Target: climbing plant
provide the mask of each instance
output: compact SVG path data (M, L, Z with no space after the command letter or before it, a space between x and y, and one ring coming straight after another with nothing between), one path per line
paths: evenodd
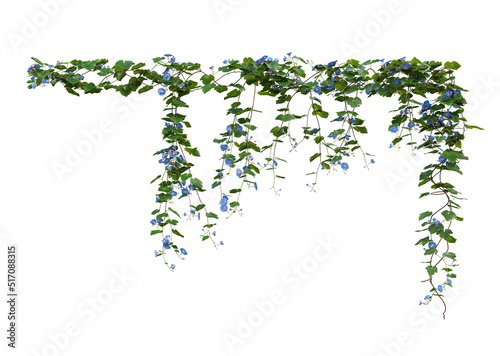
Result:
M150 69L144 64L121 59L110 67L108 59L60 61L50 65L32 57L34 64L28 68L28 88L62 85L72 95L99 93L104 90L115 90L124 96L156 90L164 102L163 148L154 153L161 166L160 173L150 182L157 184L156 207L152 212L151 235L160 237L160 248L154 252L172 272L175 268L171 258L184 259L188 252L177 242L184 236L180 227L183 214L189 219L203 220L200 241L209 241L216 249L224 243L216 240L215 226L221 214L241 214L240 199L243 188L258 189L257 178L264 171L270 171L273 182L272 189L278 192L276 181L285 178L278 174L278 162L287 161L276 152L279 145L286 145L294 152L305 141L315 142L317 149L308 159L314 166L310 188L314 190L320 172L340 171L348 173L350 159L359 153L366 168L375 163L372 155L364 151L357 137L368 132L358 111L364 97L396 97L399 103L386 127L395 136L389 146L400 148L402 144L435 156L435 160L421 171L418 185L428 187L419 197L438 196L443 200L439 208L423 212L419 215L422 237L416 242L424 249L426 276L425 282L430 284L430 291L419 304L427 304L437 297L443 302L445 311L444 290L453 285L456 254L449 249L457 240L451 228L452 222L464 220L455 213L461 208L457 201L464 199L448 178L453 173L462 174L459 163L467 158L461 148L467 129L481 129L466 123L463 113L466 101L462 93L467 91L456 84L454 72L461 66L456 62L421 61L417 59L371 60L361 63L353 58L343 63L335 61L318 65L287 52L282 60L266 56L255 60L248 57L241 61L226 59L219 68L203 69L199 63L180 62L171 54L155 58ZM213 181L207 184L197 176L191 157L201 156L198 148L193 146L188 137L188 95L196 91L220 93L228 101L227 122L222 125L220 134L212 140L220 147L219 165L213 170ZM259 142L251 135L258 127L253 113L259 112L255 105L259 96L275 97L277 112L270 142ZM218 211L213 211L200 193L207 189L216 190L220 196ZM291 107L291 103L301 96L309 103L305 113ZM338 106L338 110L333 113L326 110L327 100ZM226 183L230 174L240 179L234 187ZM250 97L249 103L244 104L244 98ZM262 158L261 164L254 156Z

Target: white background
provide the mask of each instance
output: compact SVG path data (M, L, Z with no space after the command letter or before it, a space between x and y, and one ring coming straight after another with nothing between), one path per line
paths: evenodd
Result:
M18 350L6 352L7 303L0 303L1 354L45 355L134 354L207 355L305 355L383 355L492 354L498 334L497 252L500 245L497 229L498 169L494 139L499 126L495 104L499 100L500 76L497 63L498 19L490 1L461 2L411 1L286 1L237 0L203 1L25 1L2 5L2 65L0 149L1 180L0 195L1 291L6 291L6 244L16 243L19 251L19 319ZM418 200L417 178L425 159L414 160L406 149L389 151L388 111L396 107L396 99L373 99L360 109L371 133L362 137L364 148L375 155L376 164L367 172L360 157L349 161L351 170L321 177L316 193L308 193L307 145L298 154L286 155L290 163L278 166L287 177L279 197L272 193L270 175L260 177L258 191L250 190L243 195L243 216L220 222L216 232L226 245L218 250L199 240L196 222L182 243L189 253L185 262L178 261L175 274L170 272L152 255L160 240L149 236L149 212L154 209L154 188L148 184L161 168L150 155L161 147L162 103L156 92L124 98L113 92L73 97L60 87L26 90L26 71L33 55L43 61L104 58L142 61L171 52L180 60L218 66L227 58L259 57L265 54L280 58L289 51L320 63L333 60L414 57L424 60L455 60L463 66L457 73L457 82L469 90L468 120L487 131L468 131L463 149L470 160L463 163L464 176L451 179L469 200L463 202L463 222L454 225L460 266L453 291L447 290L448 310L446 321L441 319L442 305L417 306L429 288L418 281L425 279L420 247L415 247L418 212L434 208L432 200ZM189 98L193 142L207 158L221 152L211 139L228 124L224 110L229 104L214 94ZM68 152L87 140L84 132L94 132L107 123L111 127L84 157L59 179L53 168L54 163L66 164ZM261 127L270 128L272 101L259 97ZM313 253L330 239L335 242L332 254L315 266ZM290 280L296 266L305 266L310 272ZM270 308L267 301L278 292L281 303ZM213 169L219 164L214 159L199 166ZM248 320L255 325L242 331L241 323ZM265 317L256 304L269 306ZM128 277L120 283L115 276L125 273ZM239 341L230 347L228 334Z

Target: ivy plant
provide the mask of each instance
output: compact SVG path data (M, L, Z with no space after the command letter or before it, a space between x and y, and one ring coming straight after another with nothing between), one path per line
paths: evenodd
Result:
M152 59L151 66L122 59L111 65L107 59L60 61L50 65L32 57L34 64L28 68L28 88L62 85L71 95L95 94L105 90L113 90L124 96L155 90L164 102L163 147L154 153L161 167L159 174L150 182L157 185L156 207L152 212L151 235L159 238L159 249L154 252L172 272L175 268L171 258L185 259L187 251L178 244L184 237L181 227L181 220L202 220L200 240L209 242L218 249L224 242L216 240L215 227L220 215L241 214L240 197L245 188L258 189L257 178L267 170L272 176L273 188L278 194L277 181L284 178L278 171L278 162L286 162L285 157L279 157L277 147L284 144L293 152L305 141L314 142L316 149L309 159L313 167L310 189L314 191L319 173L337 171L347 174L352 157L360 155L366 168L375 163L373 156L362 148L359 138L368 131L358 109L366 97L397 97L398 103L386 128L395 136L389 147L400 148L403 143L413 150L436 156L434 162L426 166L420 174L418 185L428 189L419 197L439 197L443 202L439 208L422 212L419 216L422 237L415 244L424 247L426 281L431 289L419 304L426 304L437 298L443 302L445 312L444 290L453 286L457 261L452 246L457 240L451 227L454 222L464 220L457 213L460 209L459 201L464 199L450 180L454 174L462 174L460 163L468 158L461 148L467 129L482 129L468 124L464 116L465 90L455 82L455 71L461 67L457 62L421 61L417 59L369 60L362 63L355 59L318 64L288 53L281 59L266 56L256 59L247 57L242 60L226 59L219 68L204 69L197 63L179 61L171 53ZM214 169L212 182L203 182L198 176L191 158L201 156L199 149L191 144L187 128L192 128L188 118L189 94L198 91L221 94L228 103L226 122L213 142L220 146L220 156L211 158L220 162ZM278 115L270 132L272 139L267 142L259 142L251 135L257 128L254 115L259 96L275 97ZM215 212L210 203L203 201L201 193L208 189L216 190L220 198ZM309 103L305 113L291 107L291 103L301 96ZM338 111L330 112L325 107L329 100L338 106ZM236 185L225 184L230 174L239 178Z

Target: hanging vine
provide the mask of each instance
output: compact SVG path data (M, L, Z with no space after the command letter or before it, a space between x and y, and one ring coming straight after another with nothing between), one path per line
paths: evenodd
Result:
M277 180L285 178L278 174L278 162L287 162L279 154L278 145L289 144L289 151L296 151L303 141L315 142L317 149L308 160L314 164L310 189L314 191L320 172L348 171L351 158L360 153L366 168L375 163L373 156L362 149L358 136L368 132L357 110L365 96L397 97L399 105L387 129L396 136L389 145L399 149L402 143L436 157L435 162L426 166L420 175L418 185L428 187L419 197L438 196L444 200L439 208L419 214L422 229L416 231L426 235L415 244L423 246L427 279L431 289L420 304L426 304L438 297L444 305L443 318L446 312L444 290L453 285L456 256L450 249L456 241L451 226L453 222L464 220L455 213L460 209L461 193L449 182L448 173L462 174L459 163L467 159L462 150L462 142L468 129L481 129L468 124L463 115L466 102L462 94L465 90L456 84L454 72L461 66L455 62L421 61L417 59L371 60L361 63L353 58L343 63L316 64L289 53L281 60L265 56L258 59L227 60L217 69L203 70L200 64L178 61L170 54L155 58L151 69L146 69L146 64L120 60L110 67L107 59L61 62L51 65L32 58L35 63L28 70L28 89L61 84L72 95L99 93L103 90L114 90L127 97L133 92L144 93L156 88L165 103L164 127L162 131L164 147L156 153L162 172L150 182L159 185L156 197L157 208L152 211L151 236L161 236L160 248L154 252L172 272L176 265L167 261L174 257L183 260L188 252L178 244L184 236L179 229L183 205L185 218L203 221L200 237L201 241L209 240L216 249L224 243L216 241L215 227L220 214L241 214L241 194L245 188L258 189L257 177L264 170L271 170L274 190L278 195ZM218 213L209 210L208 202L203 202L201 193L207 188L195 172L190 157L200 157L200 152L191 144L185 129L192 127L187 118L187 95L200 90L204 93L212 91L223 95L230 105L226 112L231 121L213 141L221 148L220 163L216 169L210 189L216 190L220 196ZM271 142L258 142L251 133L257 129L255 117L259 95L274 97L278 107ZM301 96L308 100L308 111L303 112L291 106L292 101ZM228 186L227 177L234 174L240 180L236 186ZM341 109L333 114L323 107L335 104ZM242 100L251 97L251 105L244 107ZM263 159L262 163L253 156Z

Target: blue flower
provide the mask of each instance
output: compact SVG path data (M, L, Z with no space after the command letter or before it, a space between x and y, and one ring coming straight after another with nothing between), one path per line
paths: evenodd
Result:
M170 80L171 76L169 72L166 72L163 76L163 80L166 81Z
M172 190L170 193L172 196L177 196L177 192Z
M258 187L256 182L254 182L254 186L255 190L258 190Z
M159 225L162 221L162 219L160 218L156 220Z
M394 85L400 85L402 82L398 79L395 80L391 83Z
M442 285L438 285L438 287L437 288L440 293L444 292L443 291L443 289Z
M222 212L226 212L228 210L228 206L226 205L221 205L220 209Z
M446 91L444 95L443 96L444 99L446 99L452 96L453 95L453 91Z
M375 163L374 159L370 159L372 160L370 161L372 164Z
M181 128L182 130L183 126L182 123L176 123L175 126L177 128Z
M181 248L180 251L183 255L187 255L187 251L183 248Z
M315 85L313 89L314 92L318 94L321 94L321 87L319 85Z
M165 249L169 249L171 248L169 239L165 237L163 240L163 246Z
M169 153L170 157L176 157L178 154L178 152L174 150L170 150Z
M345 140L348 141L349 141L349 135L346 134L345 136Z
M225 159L225 164L229 166L232 165L233 161L232 160L228 158L229 159Z
M222 151L226 151L228 149L228 145L226 144L222 144L220 147Z
M32 89L35 89L37 86L36 82L35 82L31 84Z
M157 224L156 223L156 219L153 219L149 222L153 225Z
M439 162L442 164L444 164L447 160L447 158L443 156L440 156L439 158Z
M446 282L450 285L452 284L452 280L448 278Z
M238 125L236 125L236 130L240 132L242 131L242 126Z
M239 167L236 171L236 175L239 177L241 177L241 176L243 172Z
M434 249L438 246L437 245L434 241L430 241L432 242L429 242L428 246L430 249Z
M344 163L341 164L341 168L344 170L347 170L349 168L348 164L344 162Z
M426 295L424 298L424 300L430 299L430 295Z
M409 68L412 66L410 64L406 63L402 64L402 67L405 68Z
M226 131L230 134L232 134L232 130L229 124L226 128Z
M397 126L393 126L390 128L390 132L395 133L397 133L399 131L399 127Z
M223 241L220 241L220 245L224 245Z
M189 191L189 189L185 188L183 188L182 191L181 190L183 196L184 196L188 195Z
M247 166L243 166L243 171L246 171L251 169Z
M440 221L439 220L435 220L434 224L435 222L435 225L440 225Z
M158 94L162 96L165 95L166 91L164 88L159 88L158 90Z
M435 138L433 136L429 136L428 139L430 141L434 141Z
M172 270L176 268L175 264L172 264L171 267Z
M411 120L408 124L409 129L410 128L413 128L415 125L416 124L412 121Z

